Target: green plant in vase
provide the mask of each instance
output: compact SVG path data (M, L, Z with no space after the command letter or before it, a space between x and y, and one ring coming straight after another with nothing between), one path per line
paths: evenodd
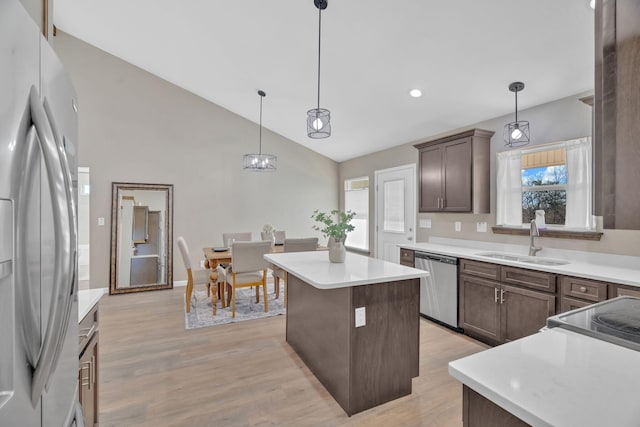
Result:
M333 210L329 213L322 212L315 210L311 218L315 220L318 224L312 226L313 229L320 232L326 237L328 237L336 243L332 245L329 243L329 257L331 262L344 262L346 251L344 247L344 243L348 233L354 230L355 226L351 224L352 219L355 217L356 213L352 211Z

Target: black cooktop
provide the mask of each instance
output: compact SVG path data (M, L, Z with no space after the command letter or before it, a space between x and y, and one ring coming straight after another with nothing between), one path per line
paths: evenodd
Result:
M640 298L628 296L622 296L548 318L547 327L560 327L629 348L640 351Z

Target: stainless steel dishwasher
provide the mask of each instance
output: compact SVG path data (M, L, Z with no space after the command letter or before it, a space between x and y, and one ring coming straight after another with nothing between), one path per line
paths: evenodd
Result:
M458 331L462 331L458 326L458 259L453 257L430 253L415 251L415 268L430 272L430 277L421 278L420 291L420 313L425 317Z

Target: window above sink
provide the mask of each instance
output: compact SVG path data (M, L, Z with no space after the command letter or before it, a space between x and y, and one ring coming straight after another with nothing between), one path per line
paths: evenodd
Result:
M595 230L592 221L592 158L591 137L577 139L549 144L542 144L525 149L504 151L497 154L496 179L497 184L496 199L496 225L491 230L497 234L528 235L529 222L535 217L535 213L541 211L546 214L546 224L540 225L540 236L589 240L600 240L602 233Z

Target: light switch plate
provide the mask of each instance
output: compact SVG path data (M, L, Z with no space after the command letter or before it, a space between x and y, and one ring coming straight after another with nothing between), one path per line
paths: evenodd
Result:
M361 327L366 325L366 308L364 307L359 307L355 309L355 327Z
M103 217L99 217L98 220L98 225L100 226L104 226L105 224L105 218Z
M431 223L431 219L421 219L420 218L419 223L420 228L430 228L432 227Z
M461 223L460 221L456 221L455 224L455 230L456 232L460 232L461 230Z

